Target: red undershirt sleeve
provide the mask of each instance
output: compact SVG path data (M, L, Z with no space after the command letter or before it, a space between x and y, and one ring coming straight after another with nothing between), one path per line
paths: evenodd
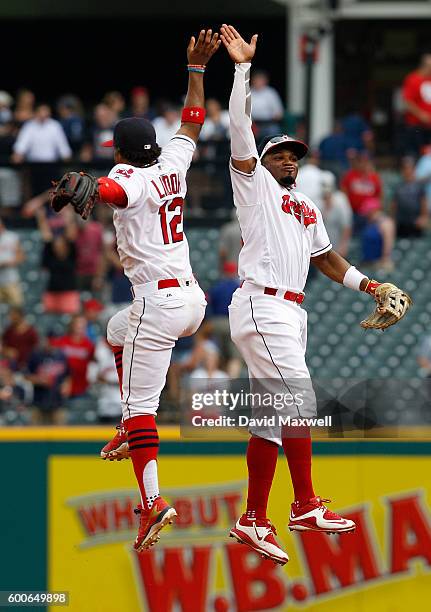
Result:
M127 195L125 191L119 183L112 179L108 177L102 177L98 179L99 189L99 197L102 202L115 205L122 208L127 207L128 203L128 199Z

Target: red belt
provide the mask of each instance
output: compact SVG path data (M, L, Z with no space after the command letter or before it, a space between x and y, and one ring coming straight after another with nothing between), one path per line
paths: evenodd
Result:
M279 296L286 300L295 302L299 304L300 304L304 301L305 295L302 293L297 293L289 291L286 291L283 296ZM276 295L278 290L274 288L265 287L264 290L264 294L269 295L275 296Z
M305 298L305 293L297 293L289 291L286 291L282 297L283 299L301 304ZM269 295L276 296L278 289L266 287L264 289L264 294ZM243 287L244 281L240 281L240 287Z
M180 282L176 279L166 279L164 280L159 280L158 283L158 289L164 289L172 287L180 287Z

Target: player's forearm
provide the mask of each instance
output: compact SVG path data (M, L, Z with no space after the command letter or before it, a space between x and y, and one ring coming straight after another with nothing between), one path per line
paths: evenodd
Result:
M235 160L246 160L254 157L255 158L257 154L255 141L252 129L251 108L250 73L251 63L235 64L235 76L229 103L230 130L231 132L231 146L232 158Z
M205 113L204 108L205 104L204 85L204 73L194 72L189 72L189 78L188 89L184 105L184 109L192 109L188 111L183 111L181 127L178 133L185 135L197 142L199 137ZM193 118L193 122L185 120L186 112L188 117L192 118L190 113L194 113ZM202 113L202 123L198 122L199 118L196 113Z
M350 264L340 255L336 251L332 250L317 257L312 258L312 263L325 275L332 280L341 284L347 271L350 267Z
M353 267L347 260L334 250L332 250L317 257L316 257L311 260L322 273L332 280L336 282L357 290L365 291L369 280L368 278Z
M189 72L188 88L185 100L184 106L185 108L194 107L198 107L203 108L205 104L204 85L204 73L193 72Z

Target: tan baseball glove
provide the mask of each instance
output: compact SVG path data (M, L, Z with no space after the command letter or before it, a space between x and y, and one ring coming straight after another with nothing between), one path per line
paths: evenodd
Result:
M409 295L391 283L384 283L377 286L374 294L374 298L377 304L375 310L364 320L359 324L366 329L385 329L401 320L405 315L412 304L412 300ZM372 283L377 281L371 281Z

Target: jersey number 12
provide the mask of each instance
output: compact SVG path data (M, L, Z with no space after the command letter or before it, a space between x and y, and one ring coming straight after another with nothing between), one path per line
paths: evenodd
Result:
M177 231L178 225L182 223L184 202L183 198L177 197L168 204L164 204L160 207L159 212L162 232L164 244L170 244L180 242L182 241L184 236L183 231ZM175 212L168 224L167 219L167 211L171 212L175 211Z

